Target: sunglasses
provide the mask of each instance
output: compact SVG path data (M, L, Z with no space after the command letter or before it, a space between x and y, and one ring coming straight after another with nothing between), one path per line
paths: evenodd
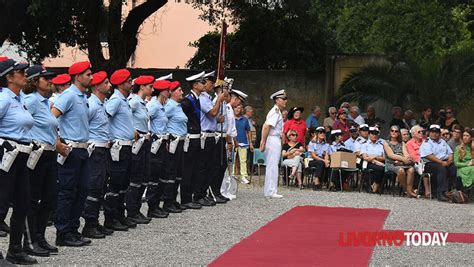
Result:
M285 101L289 99L286 97L282 97L279 99L285 100Z
M391 132L396 133L400 132L398 131L400 130L391 130Z
M332 112L329 114L333 115L337 113L336 112Z
M449 133L444 133L441 135L445 136L449 136L451 134Z
M379 132L369 132L370 134L375 135L379 135Z
M446 111L447 114L451 114L453 112L451 111Z

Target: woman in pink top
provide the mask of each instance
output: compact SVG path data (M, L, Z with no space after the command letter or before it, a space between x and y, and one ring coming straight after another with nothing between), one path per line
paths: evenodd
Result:
M406 143L406 148L408 152L408 153L413 160L413 161L418 163L421 162L420 153L419 154L420 147L424 141L423 138L423 129L418 125L416 125L412 127L410 131L413 138ZM425 198L430 198L431 192L431 190L427 176L423 177L425 192Z

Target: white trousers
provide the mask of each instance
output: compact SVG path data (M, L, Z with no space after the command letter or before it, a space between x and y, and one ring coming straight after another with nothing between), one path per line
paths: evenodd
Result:
M278 181L279 173L278 166L281 156L281 138L277 136L268 136L267 139L264 153L266 158L266 168L265 177L264 192L264 196L271 196L277 193Z

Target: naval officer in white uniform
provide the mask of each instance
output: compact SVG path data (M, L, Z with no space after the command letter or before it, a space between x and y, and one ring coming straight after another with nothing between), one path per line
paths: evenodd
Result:
M285 90L281 90L273 94L269 97L274 101L275 105L268 113L262 129L262 136L260 146L261 151L264 152L266 159L266 167L264 191L264 196L267 198L282 198L282 195L277 194L278 178L279 174L278 165L280 160L282 143L283 121L283 117L281 111L285 108L287 101L287 95Z

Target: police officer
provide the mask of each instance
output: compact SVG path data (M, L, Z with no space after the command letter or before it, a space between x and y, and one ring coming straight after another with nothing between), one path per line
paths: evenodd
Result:
M431 173L437 182L437 199L440 201L448 201L446 194L450 187L450 184L454 183L459 191L462 188L457 181L457 170L453 163L453 151L446 142L440 136L440 125L434 124L429 127L429 139L420 146L420 156L426 163L425 168L425 172Z
M55 90L52 94L50 98L49 97L50 102L54 103L54 102L58 95L59 95L63 92L68 88L70 87L71 83L71 77L70 75L65 73L66 74L60 74L53 78L52 81L53 84L55 88Z
M141 200L143 194L142 187L147 183L149 178L150 162L150 136L148 128L149 120L149 116L145 100L149 96L151 96L153 83L155 80L153 76L140 76L135 79L131 94L128 99L133 115L133 126L138 136L132 147L132 157L130 183L125 198L127 213L127 218L131 221L138 224L148 224L152 219L147 217L140 212Z
M40 65L34 65L26 70L27 78L27 83L24 89L25 97L25 105L35 121L34 125L30 132L33 141L36 145L36 149L31 153L27 165L30 170L30 176L31 198L30 207L27 218L26 233L24 241L24 249L26 253L35 256L42 256L46 257L53 253L57 253L58 249L47 242L45 238L45 232L50 214L56 202L57 194L56 190L57 176L57 153L55 150L55 146L58 136L58 120L51 114L51 105L47 97L50 95L51 87L51 78L55 73L49 72Z
M358 137L359 133L358 132L357 126L353 125L351 125L349 130L351 137L347 140L344 143L345 148L351 151L355 150L353 146Z
M267 198L282 198L282 195L277 194L278 180L279 171L278 170L278 166L280 159L282 142L283 122L283 117L280 111L285 108L288 99L285 90L279 90L270 96L274 103L275 104L266 116L266 120L263 126L260 147L261 151L265 153L266 161L266 167L264 191L264 196Z
M182 209L179 209L173 205L174 188L175 178L169 178L167 174L168 160L168 152L167 148L169 135L166 133L168 120L164 107L170 95L169 89L170 81L161 79L156 81L153 85L154 90L152 94L152 99L147 106L149 111L150 121L150 127L152 134L151 163L153 167L149 187L147 191L147 199L149 207L149 214L159 218L165 218L171 213L180 213ZM160 208L160 202L165 191L170 192L164 202L163 209Z
M354 153L359 156L361 149L362 145L366 143L368 139L369 133L369 126L366 124L361 124L359 127L359 135L356 139L353 144L353 149L352 149Z
M372 180L372 186L372 192L375 193L379 191L380 185L383 179L384 171L385 171L384 164L385 159L384 154L383 142L379 138L380 133L378 128L374 127L369 127L369 138L367 142L362 146L361 150L362 158L368 162L367 169L370 169L374 172L371 174Z
M3 90L0 94L0 158L2 158L0 165L0 215L5 218L11 200L13 204L13 211L10 221L10 235L9 246L6 258L10 263L27 265L38 263L35 259L29 256L23 251L22 244L22 239L30 198L29 172L26 165L31 149L31 138L30 129L34 126L34 121L32 117L25 107L23 96L21 89L26 85L26 80L24 71L29 65L25 63L18 63L10 59L0 62L0 86ZM0 251L0 264L3 257Z
M174 205L182 210L187 209L199 209L203 206L193 202L184 203L182 200L180 204L176 202L178 188L182 182L184 162L183 163L184 157L183 147L187 132L187 126L188 118L184 112L181 105L183 98L183 91L179 82L177 81L172 81L169 87L171 93L168 101L165 106L165 112L168 119L166 132L169 133L168 169L167 172L168 180L175 180L174 186L171 192L165 189L165 194L164 196L165 200L172 198ZM186 198L183 194L183 190L181 190L181 199Z
M219 167L218 163L219 159L216 152L216 144L219 138L216 134L217 130L217 121L222 122L225 118L219 114L220 107L224 98L224 94L222 92L218 94L214 105L210 94L214 89L215 78L214 71L203 75L204 83L204 91L199 95L201 114L200 120L201 126L201 143L202 155L205 160L199 160L200 166L200 181L195 195L194 200L204 206L213 206L217 203L211 197L207 196L208 190L213 178L218 171ZM223 198L219 203L224 203L226 202Z
M80 217L83 211L85 202L88 192L90 174L89 169L89 155L87 151L89 136L89 122L88 115L89 109L85 92L90 85L92 78L91 66L89 62L85 61L76 63L70 66L69 70L73 83L70 88L59 95L52 107L52 114L59 119L60 136L62 140L57 142L57 146L61 146L65 142L70 149L68 154L58 149L61 157L58 156L58 200L57 209L57 217L55 222L55 226L57 230L56 245L61 246L82 246L91 244L91 240L83 237L78 231L80 224Z
M308 151L310 154L312 159L309 163L309 166L316 168L313 174L314 178L313 191L321 190L321 181L330 165L330 160L331 148L330 144L325 141L326 135L325 129L322 125L314 130L316 134L315 139L310 141L308 145Z
M110 136L112 143L109 160L110 176L106 191L104 203L105 227L117 231L126 231L130 228L135 228L137 224L125 218L125 206L124 208L125 194L130 183L129 179L131 174L132 144L136 137L136 133L133 124L133 114L127 99L130 93L132 85L132 80L130 72L125 69L120 69L111 74L110 81L116 88L110 98L105 104L105 109L109 118Z
M91 174L89 186L89 193L86 200L83 216L85 223L82 233L84 237L93 238L105 238L106 235L111 235L113 231L102 226L99 222L99 212L103 201L107 179L107 167L108 163L107 161L110 151L109 132L109 124L107 115L105 111L104 103L110 92L111 85L105 71L100 71L93 74L93 78L91 84L92 93L88 100L89 106L89 139L90 169Z
M202 114L201 113L201 108L199 97L204 90L204 81L203 77L206 72L202 72L186 78L191 87L191 91L181 102L183 111L188 119L187 124L187 133L183 145L184 156L183 177L180 188L181 198L181 205L185 206L187 204L193 202L193 193L196 192L199 182L200 175L199 170L199 161L203 159L201 152L201 146L200 142L201 132L201 126L200 122ZM202 205L194 201L196 209L202 207Z

